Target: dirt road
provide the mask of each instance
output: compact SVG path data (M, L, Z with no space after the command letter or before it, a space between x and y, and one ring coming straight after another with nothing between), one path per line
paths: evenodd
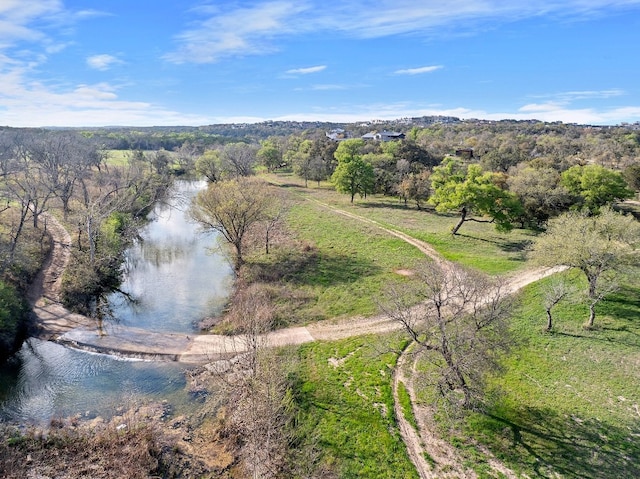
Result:
M94 352L112 354L129 357L190 363L203 363L232 357L247 350L245 339L241 336L203 335L190 335L178 333L159 333L116 325L106 325L104 329L98 330L95 320L69 312L60 302L61 277L70 255L71 239L62 225L53 216L47 216L48 229L53 238L52 252L29 292L29 300L38 319L38 336L44 339L53 340L65 345ZM416 404L412 379L413 374L406 375L404 365L408 363L406 350L399 357L393 382L394 402L400 431L409 453L421 478L432 479L439 477L462 478L475 477L474 473L466 469L452 447L434 435L429 424L431 415L427 409ZM270 333L264 338L265 344L273 346L294 345L320 340L333 340L368 334L384 333L402 329L401 325L384 315L371 317L356 317L341 321L327 320L307 326L282 329ZM399 231L385 227L375 221L317 202L334 212L372 225L411 244L423 253L446 268L449 264L428 244ZM519 272L506 279L503 288L512 293L531 283L556 272L562 268L539 268ZM419 426L417 430L410 425L402 412L398 398L398 390L400 383L405 385L412 399L415 415ZM488 463L506 477L515 477L512 472L490 457ZM426 462L425 457L430 457L433 463Z

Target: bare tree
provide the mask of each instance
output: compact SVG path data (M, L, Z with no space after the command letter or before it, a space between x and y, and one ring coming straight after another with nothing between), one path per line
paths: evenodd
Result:
M543 305L545 309L547 320L546 331L551 331L553 327L552 309L574 292L574 288L567 284L567 282L555 276L554 277L544 290L543 297Z
M275 190L271 196L269 201L265 208L263 224L264 228L265 254L269 255L270 249L270 242L275 232L282 227L283 222L290 208L290 203L285 191Z
M40 215L46 210L48 202L52 195L51 191L47 186L42 170L31 161L28 153L22 144L18 144L15 148L11 169L3 179L1 194L7 202L7 207L3 209L16 209L18 213L11 216L11 224L9 228L8 254L4 261L9 263L13 261L15 251L24 229L26 223L31 217L34 228L38 228Z
M257 161L258 146L244 143L232 143L224 146L220 153L220 162L223 175L227 178L234 178L251 176L253 173L253 169Z
M471 409L482 397L484 379L487 373L498 368L497 356L509 346L505 325L511 304L499 284L479 274L454 266L444 267L431 262L420 265L416 272L421 282L416 290L409 290L406 285L389 288L382 308L385 313L402 325L411 338L432 361L439 371L436 383L440 394L452 404ZM411 306L417 296L424 301L417 306Z
M180 172L185 173L191 172L194 168L196 159L202 152L198 146L193 144L189 142L185 142L182 146L175 151L175 161L177 162Z
M287 375L287 366L275 350L268 347L268 332L272 329L273 309L268 300L258 289L250 287L239 292L234 299L233 311L242 338L241 353L230 363L215 363L209 366L226 396L227 428L240 445L239 454L243 465L250 478L272 478L281 474L287 463L288 446L293 418L294 407Z
M31 136L25 146L27 155L40 171L43 182L50 190L52 194L61 200L63 208L63 213L66 219L69 212L69 203L74 193L74 188L79 179L84 177L92 167L97 166L103 161L104 157L93 142L81 136L65 133L47 132L42 135Z
M273 198L267 184L260 180L239 177L238 179L214 183L196 197L191 210L192 217L207 229L218 231L227 243L234 248L234 267L237 272L244 263L244 252L245 240L250 229L267 218L266 214Z

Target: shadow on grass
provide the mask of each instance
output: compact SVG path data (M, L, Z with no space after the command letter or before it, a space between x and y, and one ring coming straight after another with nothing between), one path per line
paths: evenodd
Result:
M381 202L374 202L363 200L365 201L361 200L356 204L360 207L370 209L388 209L412 211L418 211L428 213L434 213L435 211L433 207L429 205L422 204L420 208L416 208L415 202L410 202L405 205L404 202L398 200L394 201L390 200Z
M630 347L640 348L640 287L624 285L615 293L610 295L597 306L597 314L593 330L577 329L570 331L555 330L549 334L577 338L588 341L596 341L608 343L614 343Z
M640 331L640 287L636 287L625 285L620 288L617 292L608 296L602 304L602 312L613 317L625 320L633 325L636 329L636 333Z
M558 474L566 478L637 479L640 475L640 441L636 440L640 429L638 422L626 424L611 424L597 420L562 416L551 410L527 408L500 415L489 414L485 416L487 424L502 441L502 451L493 451L498 455L503 455L518 463L531 465L536 473L534 477L547 478L555 478Z
M329 286L338 284L353 283L360 281L364 277L381 273L381 268L372 262L357 256L338 253L332 254L321 253L314 249L303 251L291 251L280 253L276 261L272 263L260 262L251 263L251 273L254 278L261 281L274 282L281 281L298 285Z
M457 236L477 241L494 244L502 250L506 252L515 253L520 253L525 254L528 248L531 244L531 240L527 239L519 240L515 241L501 240L496 240L484 238L458 233Z

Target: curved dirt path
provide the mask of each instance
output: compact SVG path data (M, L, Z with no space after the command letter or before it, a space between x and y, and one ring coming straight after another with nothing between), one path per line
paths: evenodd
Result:
M89 327L96 323L89 318L69 312L60 302L62 275L68 263L71 252L71 237L67 231L56 218L49 214L45 214L43 220L46 230L49 234L52 242L51 250L44 263L27 293L27 298L37 319L35 326L35 335L43 339L50 340L69 330L80 327Z
M476 479L478 474L463 465L463 461L455 448L435 434L436 426L433 422L433 412L429 407L421 406L417 400L413 380L416 374L417 355L410 359L413 344L410 343L399 355L394 372L392 383L392 389L394 400L394 411L400 433L410 458L421 479ZM428 244L399 231L385 227L377 222L325 204L313 199L316 203L338 214L373 225L382 230L401 239L414 246L437 263L446 271L453 267L454 263L444 259ZM501 290L506 294L513 294L525 286L564 269L563 267L532 269L516 273L504 279ZM403 383L410 397L412 410L417 424L417 430L405 417L399 398L399 388ZM508 479L516 479L517 475L493 457L488 450L483 450L490 468ZM410 362L410 370L408 376L405 370Z
M70 257L71 238L63 226L53 216L47 216L47 227L53 239L52 252L29 292L28 296L38 321L37 336L76 348L95 352L147 359L177 361L188 363L201 363L230 358L248 350L243 336L202 335L190 335L178 333L159 333L116 325L107 325L105 329L98 331L95 320L69 312L60 302L61 275ZM450 478L475 478L475 472L465 469L454 448L433 434L430 422L432 415L428 409L417 404L412 378L416 360L411 362L411 373L408 378L404 372L410 346L399 356L393 379L394 408L400 431L411 459L422 479ZM372 317L359 317L338 321L332 320L322 321L308 326L288 328L269 333L263 340L267 346L297 345L318 340L333 340L368 334L383 333L402 329L402 325L382 314ZM399 231L384 226L377 222L311 199L316 203L336 213L374 226L409 243L446 269L451 263L445 260L428 244ZM504 290L512 294L527 285L561 270L563 268L539 268L516 273L505 279ZM401 382L407 387L418 426L418 431L404 417L398 397L398 387ZM509 478L516 477L514 473L489 456L488 461L492 468ZM425 457L431 457L432 463L428 462Z

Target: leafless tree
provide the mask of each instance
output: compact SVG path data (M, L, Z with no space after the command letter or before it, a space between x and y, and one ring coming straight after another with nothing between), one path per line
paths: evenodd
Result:
M545 309L547 320L546 331L551 331L553 327L552 309L574 292L576 290L562 279L556 276L548 284L544 290L543 297L543 305Z
M69 212L69 204L74 192L74 187L79 180L87 176L91 168L97 166L103 161L104 157L93 142L79 135L74 135L67 133L47 132L40 135L31 135L25 145L25 149L30 161L40 170L40 176L53 195L61 200L63 208L63 213L66 219Z
M485 374L499 367L498 357L509 345L505 321L509 314L511 302L502 289L499 283L477 273L454 266L444 267L431 262L420 265L416 270L421 283L413 290L405 285L389 288L382 306L384 312L402 325L411 338L434 364L438 371L437 387L442 396L456 406L471 408L482 398ZM417 306L410 306L416 302L416 296L423 301Z
M209 366L226 396L227 428L237 439L241 461L249 477L256 478L276 478L286 467L289 441L294 408L287 375L287 366L281 356L274 350L268 347L268 333L271 329L273 310L267 298L256 289L249 287L235 296L233 310L242 335L241 352L232 362L213 364Z
M13 153L12 166L2 181L0 194L6 202L6 206L3 211L10 209L17 212L10 216L10 226L8 230L8 253L3 263L8 264L13 261L15 252L27 221L32 218L34 228L38 228L40 215L46 210L48 202L52 195L41 170L31 161L28 153L22 144L16 144Z
M198 146L193 144L189 142L185 142L182 146L175 151L175 159L178 164L179 168L184 172L188 172L193 170L195 166L196 159L202 154L202 150Z
M250 145L245 143L232 143L224 146L220 153L220 162L223 176L227 178L233 178L251 176L253 173L253 168L257 161L258 146L254 145Z

